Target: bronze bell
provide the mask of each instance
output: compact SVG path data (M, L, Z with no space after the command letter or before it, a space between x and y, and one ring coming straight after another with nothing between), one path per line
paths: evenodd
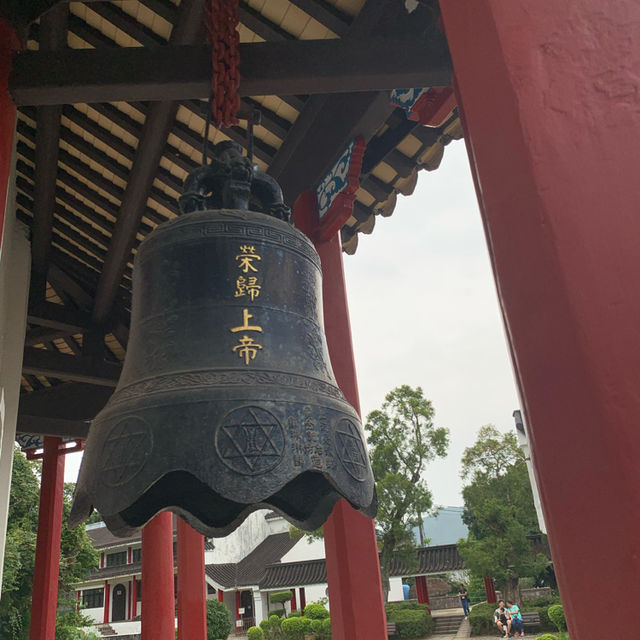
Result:
M322 322L320 259L309 239L286 221L287 211L275 186L264 210L281 216L236 209L197 210L212 203L211 171L197 178L180 202L187 214L159 226L141 243L135 259L130 339L122 374L113 396L91 425L70 517L74 525L85 519L95 505L114 535L129 535L162 510L173 510L206 536L222 536L235 529L252 510L266 507L276 509L301 529L312 530L322 525L341 496L371 518L376 512L375 488L359 417L338 388L331 368ZM245 204L253 195L257 168L252 167L250 180L242 176L225 184L227 195L216 203Z

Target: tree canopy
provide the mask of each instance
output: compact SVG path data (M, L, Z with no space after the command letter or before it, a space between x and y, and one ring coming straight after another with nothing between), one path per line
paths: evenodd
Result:
M39 463L30 461L16 448L14 453L2 589L0 601L0 637L7 640L27 640L29 633L33 574L37 533L40 485ZM70 509L73 484L66 484L64 492L63 515L59 585L59 612L56 640L74 640L83 636L76 628L89 622L75 611L75 592L72 587L76 583L83 580L93 567L97 567L98 557L84 528L80 527L70 530L66 525Z
M434 426L435 410L421 389L403 385L388 392L381 408L370 413L367 417L365 427L367 431L372 468L377 487L379 507L376 522L381 550L381 566L384 589L388 591L389 568L393 557L404 557L407 561L413 552L415 544L412 528L418 525L423 515L429 512L433 505L432 495L423 476L428 463L439 457L445 457L449 443L449 429Z
M549 559L533 550L533 538L541 536L524 456L513 433L501 433L490 424L480 428L477 440L473 446L466 449L463 454L461 476L472 481L463 488L464 509L463 520L469 528L468 540L459 542L459 550L467 567L478 577L493 576L499 587L504 589L506 598L519 600L519 578L525 576L537 577L549 566Z

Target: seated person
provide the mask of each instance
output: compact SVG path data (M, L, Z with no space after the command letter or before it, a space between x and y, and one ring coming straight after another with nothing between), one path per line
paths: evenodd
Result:
M504 601L500 601L497 608L494 613L494 622L505 638L510 636L511 628L511 617L506 608Z
M516 636L519 632L521 637L524 637L524 626L522 616L518 605L509 601L506 601L506 608L507 612L511 615L511 630Z

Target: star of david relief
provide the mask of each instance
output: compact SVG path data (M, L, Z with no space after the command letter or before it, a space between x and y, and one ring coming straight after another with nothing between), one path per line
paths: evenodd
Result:
M249 406L233 410L224 417L216 433L216 448L224 464L234 471L240 474L253 476L265 473L276 467L282 459L285 445L285 436L281 424L274 415L262 408Z
M358 481L363 481L366 477L368 467L366 453L359 430L354 423L344 417L338 424L335 433L336 447L339 459L349 474Z
M102 463L100 472L103 482L109 486L116 487L124 484L131 480L142 468L152 448L152 436L151 431L146 421L136 416L130 416L120 421L112 428L103 445L102 458Z

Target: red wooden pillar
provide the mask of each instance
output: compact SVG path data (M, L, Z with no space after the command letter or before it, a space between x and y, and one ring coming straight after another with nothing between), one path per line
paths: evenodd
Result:
M293 611L297 609L296 593L295 589L291 589L292 597L290 605L291 605L291 611Z
M487 601L489 603L497 603L497 596L494 582L493 578L489 577L484 577L484 582Z
M34 572L31 621L30 628L30 640L54 640L56 619L63 505L64 471L64 456L59 453L60 438L45 437L41 484L37 539Z
M137 579L135 575L132 581L131 594L131 614L130 618L133 619L136 617L137 613L138 594L137 591Z
M640 397L638 385L640 299L638 274L640 130L638 106L640 55L640 4L635 0L575 0L571 2L516 0L440 0L465 120L466 138L476 179L490 252L531 441L533 460L556 571L571 636L586 640L620 636L629 631L625 617L602 616L602 611L615 610L620 603L614 589L599 590L597 607L593 606L593 588L584 578L586 570L604 584L625 584L625 602L640 601L640 431Z
M8 84L13 55L22 48L18 35L12 25L6 20L0 17L0 242L2 238L8 185L12 168L11 164L16 120L16 108L8 92Z
M224 594L223 590L219 589L217 591L218 601L222 603L224 602Z
M302 611L302 615L304 615L304 611L306 606L306 599L305 588L300 586L299 590L300 610Z
M416 589L418 602L421 603L429 604L429 599L428 586L426 576L416 576Z
M174 614L175 608L174 585L172 513L165 512L159 514L144 527L142 537L142 588L144 600L142 612L142 640L175 640L175 619Z
M177 527L178 597L178 640L206 640L207 635L206 622L206 596L204 550L204 537L188 524L178 517Z
M351 507L343 498L337 504L324 526L324 534L332 626L332 637L336 640L387 640L386 619L374 522ZM333 370L339 386L347 399L360 414L360 409L341 247L339 234L335 234L327 241L313 241L321 259L323 279L323 298L325 331ZM295 224L313 240L317 229L317 209L308 206L304 193L295 206Z
M104 592L104 605L103 622L107 624L110 620L110 585L108 581L105 581Z

